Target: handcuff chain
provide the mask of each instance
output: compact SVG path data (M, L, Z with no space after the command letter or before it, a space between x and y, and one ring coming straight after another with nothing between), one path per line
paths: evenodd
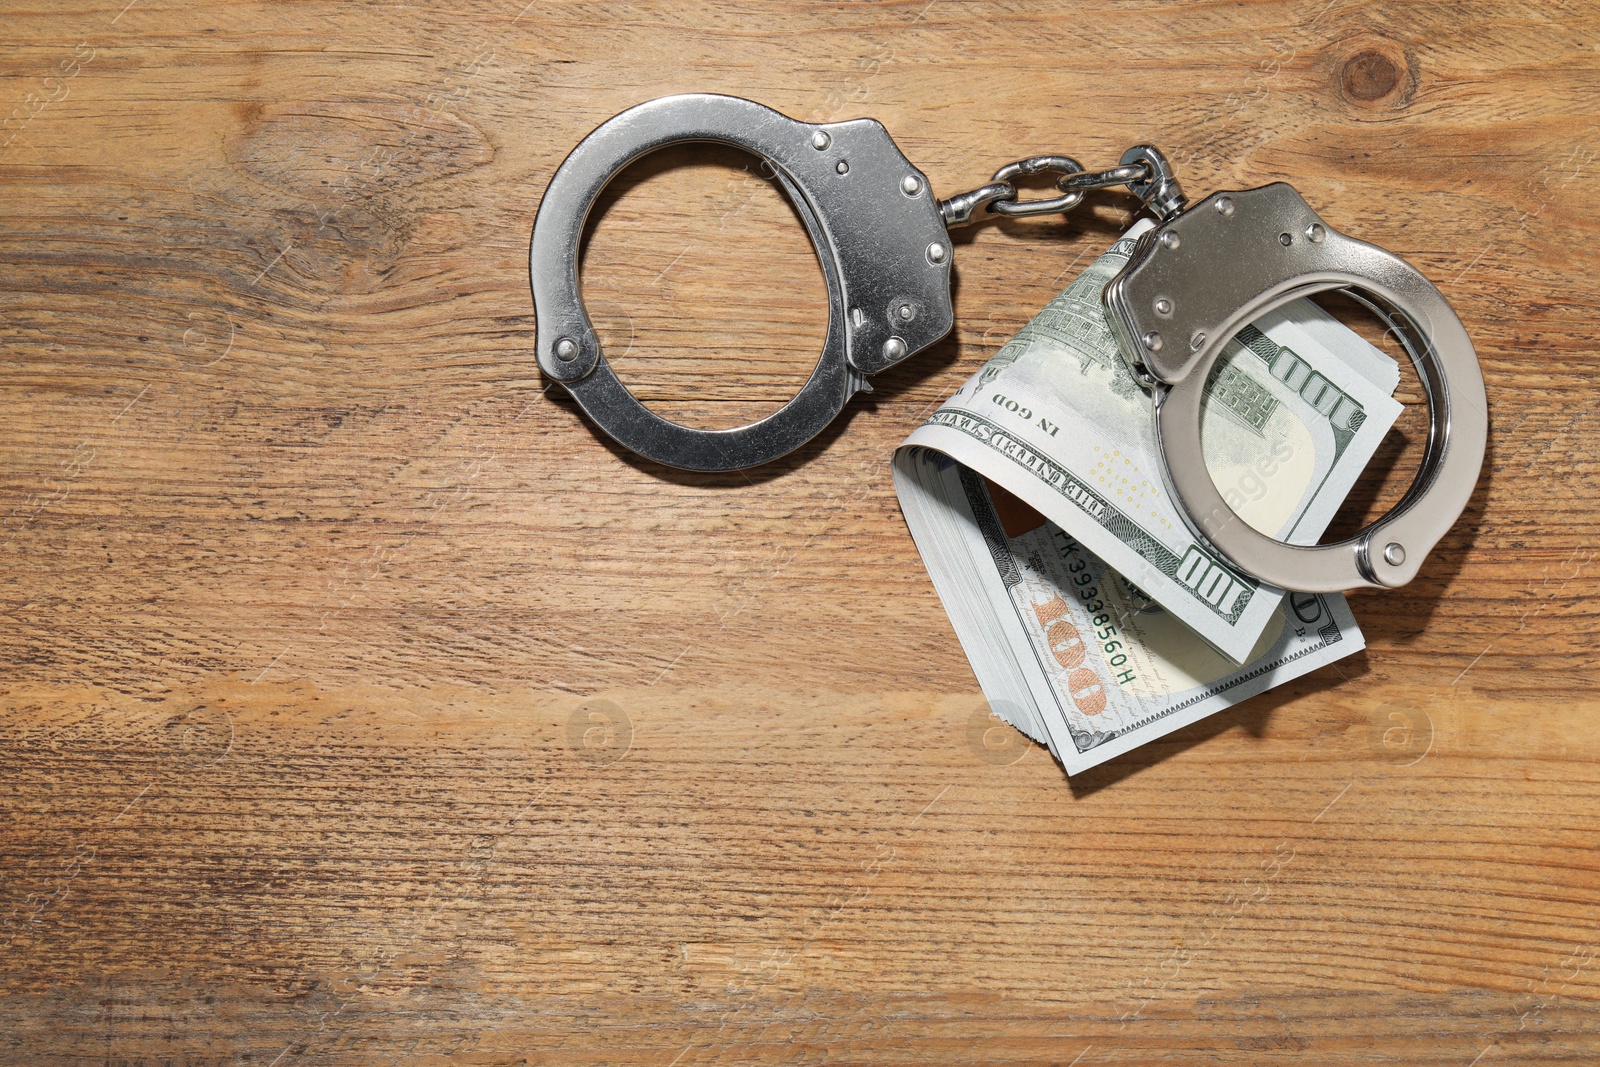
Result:
M1008 163L998 169L988 183L939 201L939 209L948 229L1001 217L1028 217L1067 212L1080 205L1087 191L1126 184L1163 218L1181 208L1184 200L1165 158L1150 146L1139 146L1125 154L1123 164L1101 171L1086 171L1075 159L1061 155L1039 155ZM1062 195L1037 200L1021 201L1013 179L1044 173L1060 174L1056 184ZM1128 162L1128 156L1137 152L1138 157Z

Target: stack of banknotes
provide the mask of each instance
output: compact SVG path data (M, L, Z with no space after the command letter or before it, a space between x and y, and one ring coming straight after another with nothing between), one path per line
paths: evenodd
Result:
M894 477L904 516L992 711L1052 752L1070 775L1361 649L1365 642L1342 595L1283 592L1243 575L1194 537L1163 484L1150 399L1124 365L1105 319L1100 294L1152 222L1140 221L1031 321L907 439L894 458ZM1309 301L1297 301L1248 325L1230 342L1206 386L1201 446L1215 481L1234 510L1256 529L1292 543L1315 544L1400 412L1397 363Z

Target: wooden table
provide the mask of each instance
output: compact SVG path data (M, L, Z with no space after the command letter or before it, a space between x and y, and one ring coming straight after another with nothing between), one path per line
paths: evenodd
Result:
M5 14L0 283L4 348L3 709L0 1050L24 1064L735 1063L1591 1064L1600 1059L1600 743L1595 355L1600 296L1600 4L1572 3L862 3L234 4L24 5ZM1491 390L1491 456L1469 512L1411 587L1351 599L1370 649L1069 782L1044 751L996 730L900 518L886 468L893 446L1130 220L1132 200L1105 193L1070 218L977 226L957 239L959 327L791 459L745 474L686 476L631 458L603 440L537 374L525 260L531 221L551 172L581 135L628 104L679 90L749 95L802 120L876 116L943 194L980 183L1002 161L1051 150L1104 166L1139 140L1166 147L1191 193L1291 179L1334 225L1402 253L1438 282L1474 335ZM732 426L778 406L808 373L825 330L821 273L782 196L738 153L679 150L639 163L612 189L586 252L585 293L618 371L657 411L701 425ZM1420 416L1411 411L1389 451L1415 454ZM1363 490L1370 505L1400 484L1380 470Z

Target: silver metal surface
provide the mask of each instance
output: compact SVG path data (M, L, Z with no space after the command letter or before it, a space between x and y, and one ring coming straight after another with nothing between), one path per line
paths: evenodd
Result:
M1143 235L1128 263L1104 290L1108 319L1132 370L1154 386L1156 432L1169 486L1194 531L1243 571L1282 589L1329 592L1364 586L1398 586L1410 581L1465 508L1480 474L1487 438L1487 408L1482 374L1469 337L1442 294L1419 272L1394 254L1339 233L1324 223L1289 185L1277 183L1257 189L1216 194ZM1312 547L1289 545L1257 532L1234 513L1217 489L1202 456L1200 432L1205 382L1228 340L1244 325L1291 300L1329 290L1345 290L1384 317L1412 360L1428 400L1431 430L1415 482L1394 509L1355 536L1336 544ZM1163 344L1162 335L1198 340L1198 344ZM1167 300L1166 316L1156 309Z
M1061 196L1031 201L1023 201L1016 197L997 200L989 205L989 211L1008 217L1030 217L1068 211L1076 207L1084 198L1084 191L1075 189L1063 192ZM1081 164L1069 157L1057 155L1041 155L1009 163L999 168L991 178L991 182L1012 184L1015 178L1043 173L1056 173L1064 175L1080 174L1083 170Z
M1008 182L992 182L985 185L939 201L938 207L946 226L953 229L991 218L988 209L994 202L1016 198L1016 189Z
M631 451L674 467L707 471L745 468L777 459L810 439L835 417L851 394L869 387L864 376L880 371L939 340L953 324L945 221L923 175L900 153L881 124L867 118L819 126L798 122L746 99L691 93L649 101L609 119L580 143L557 170L541 202L530 245L530 277L537 318L536 354L543 374L563 385L596 424ZM829 302L829 328L815 371L794 399L764 420L736 429L711 431L685 427L657 417L630 394L607 365L581 298L578 275L580 241L587 216L604 186L631 162L656 149L690 141L720 142L752 152L768 165L807 228L823 271ZM902 305L915 309L910 320L898 316Z
M1167 219L1187 203L1166 159L1158 150L1145 144L1128 149L1117 167L1095 172L1085 171L1075 159L1062 155L1040 155L1002 165L987 184L939 201L939 209L948 227L954 228L999 217L1029 217L1070 211L1081 203L1086 192L1126 184L1159 218ZM1020 199L1013 179L1044 173L1061 173L1056 185L1062 196L1026 201Z
M1141 144L1127 149L1119 161L1122 166L1142 165L1149 172L1147 177L1129 182L1127 187L1159 218L1166 221L1185 209L1187 200L1165 155L1153 146Z
M1057 181L1057 187L1063 190L1095 190L1147 181L1151 178L1151 167L1146 163L1141 162L1130 165L1125 165L1098 172L1080 172L1065 175Z

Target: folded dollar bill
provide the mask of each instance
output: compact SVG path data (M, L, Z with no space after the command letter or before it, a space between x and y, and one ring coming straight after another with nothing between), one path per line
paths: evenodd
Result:
M1075 538L1019 500L941 453L915 447L901 450L895 461L896 486L909 527L992 711L1036 741L1046 744L1070 775L1361 649L1365 644L1342 595L1292 593L1278 606L1244 666L1232 662L1087 550Z
M1193 535L1165 488L1155 439L1151 399L1125 367L1104 318L1100 292L1129 256L1136 237L1152 224L1141 220L1011 340L905 441L949 456L1031 505L1235 662L1243 662L1276 617L1284 594L1236 571ZM1308 301L1296 301L1246 327L1227 347L1208 383L1202 422L1202 447L1215 480L1233 509L1254 528L1292 543L1315 544L1402 407L1391 397L1400 373L1396 362Z
M1237 573L1192 536L1165 490L1156 449L1150 400L1124 366L1103 317L1099 294L1149 223L1140 223L1119 240L910 436L894 458L894 478L905 519L993 712L1050 749L1070 775L1365 647L1342 595L1284 593ZM1209 468L1233 508L1255 528L1292 542L1315 543L1401 408L1391 397L1400 373L1395 362L1309 302L1298 301L1240 331L1208 383L1201 436Z

